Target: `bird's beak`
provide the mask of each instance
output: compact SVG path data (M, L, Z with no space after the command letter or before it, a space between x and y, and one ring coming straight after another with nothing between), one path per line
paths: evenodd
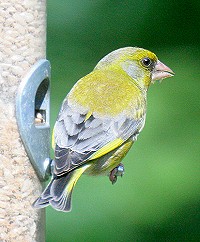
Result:
M164 64L158 60L156 64L152 73L152 82L155 82L156 80L160 80L170 77L174 76L175 73L168 67Z

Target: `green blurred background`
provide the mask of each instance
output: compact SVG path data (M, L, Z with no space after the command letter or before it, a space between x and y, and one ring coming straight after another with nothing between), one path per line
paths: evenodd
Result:
M47 54L52 66L51 107L51 126L55 123L56 117L63 99L77 80L91 71L99 60L108 53L118 48L128 46L138 46L151 50L156 53L160 60L173 69L176 74L173 78L165 80L160 84L152 85L149 91L148 100L148 108L146 125L132 149L124 160L125 168L125 175L113 187L107 177L92 177L82 176L74 190L73 199L73 210L69 213L61 213L47 207L47 242L88 241L200 241L200 132L199 122L200 112L200 33L200 1L163 1L157 0L151 1L133 0L122 1L116 0L109 1L101 0L97 1L79 0L48 0L48 31Z

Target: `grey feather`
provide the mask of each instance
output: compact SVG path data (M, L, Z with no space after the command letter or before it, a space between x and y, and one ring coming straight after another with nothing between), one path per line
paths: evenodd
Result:
M50 203L54 208L55 209L60 211L69 212L71 209L71 199L72 189L68 191L66 191L66 187L68 183L73 175L73 171L61 177L58 177L54 176L51 181L38 199L33 203L33 207L38 208L42 208L48 206Z
M110 118L96 117L91 115L85 122L86 114L78 113L77 110L73 110L73 108L69 107L66 100L65 100L61 109L62 110L59 115L54 130L56 146L58 150L56 150L55 169L55 173L59 176L74 169L79 166L85 163L89 157L93 154L98 150L110 142L118 138L124 139L124 141L131 137L137 136L139 132L144 125L145 117L143 117L137 121L133 119L128 118L124 115L121 115L114 119Z

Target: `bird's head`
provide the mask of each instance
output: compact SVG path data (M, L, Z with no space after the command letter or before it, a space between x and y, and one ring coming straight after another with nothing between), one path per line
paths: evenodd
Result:
M114 51L110 53L100 60L94 69L109 69L113 71L120 72L126 72L133 80L138 85L142 88L147 89L151 82L155 82L157 80L161 80L174 75L174 73L171 69L161 62L160 62L155 54L147 50L141 48L135 47L126 47Z

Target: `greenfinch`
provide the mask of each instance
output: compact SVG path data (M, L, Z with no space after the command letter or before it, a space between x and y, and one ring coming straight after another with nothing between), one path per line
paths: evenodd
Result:
M64 100L54 128L54 143L55 155L53 173L51 181L38 199L32 204L36 208L42 208L50 205L55 209L60 211L67 212L71 210L71 198L73 189L77 181L83 173L90 175L107 175L113 184L117 181L117 176L124 174L124 166L120 163L136 140L138 135L144 127L146 114L147 100L147 92L151 83L174 75L173 71L168 67L158 60L157 56L153 53L145 49L134 47L124 47L110 53L100 60L92 72L79 80L74 86Z

